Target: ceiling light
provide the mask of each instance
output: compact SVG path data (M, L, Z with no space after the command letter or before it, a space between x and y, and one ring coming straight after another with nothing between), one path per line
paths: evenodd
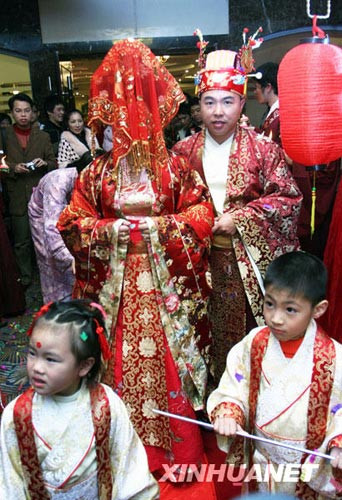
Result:
M170 57L169 55L164 55L160 56L157 56L157 58L161 64L165 64L166 62Z

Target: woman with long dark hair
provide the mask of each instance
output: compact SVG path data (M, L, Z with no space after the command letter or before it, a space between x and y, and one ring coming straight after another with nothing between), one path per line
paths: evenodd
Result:
M67 129L66 131L62 132L58 150L57 164L59 168L64 168L74 161L82 157L85 153L93 148L99 149L99 146L96 137L92 137L91 131L85 125L82 113L78 110L74 109L69 112L66 117Z

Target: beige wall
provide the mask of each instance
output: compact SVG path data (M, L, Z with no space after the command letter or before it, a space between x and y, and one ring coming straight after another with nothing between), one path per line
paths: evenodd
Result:
M24 59L3 54L0 54L0 112L8 112L7 100L13 95L13 91L17 91L26 93L32 97L32 94L28 61Z

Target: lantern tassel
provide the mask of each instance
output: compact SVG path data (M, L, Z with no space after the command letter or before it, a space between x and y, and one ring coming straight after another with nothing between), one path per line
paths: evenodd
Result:
M313 17L313 21L312 32L314 38L316 36L323 39L326 35L324 31L320 28L317 25L317 15L314 15Z
M311 238L312 239L315 229L315 218L316 198L316 172L314 169L313 176L312 196L311 211L311 217L310 226L311 232L310 230Z

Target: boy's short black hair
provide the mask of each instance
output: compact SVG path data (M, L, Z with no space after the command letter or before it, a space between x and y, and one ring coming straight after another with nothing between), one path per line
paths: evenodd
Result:
M60 104L64 106L64 103L61 97L56 94L54 94L47 97L44 102L44 109L47 114L48 112L52 113L56 105L60 105Z
M310 301L313 307L326 298L327 272L325 265L319 258L309 253L301 251L296 251L284 254L277 258L268 266L265 277L264 282L265 289L272 286L278 289L286 289L294 296L299 295Z
M271 62L267 62L257 67L256 72L262 72L262 79L255 79L255 82L260 84L263 89L269 84L272 86L275 94L278 95L278 89L277 76L279 67L277 63Z
M28 103L28 105L29 103L32 109L33 105L33 101L29 95L22 93L17 93L19 94L14 94L8 101L8 105L11 111L13 111L15 101L23 101Z

